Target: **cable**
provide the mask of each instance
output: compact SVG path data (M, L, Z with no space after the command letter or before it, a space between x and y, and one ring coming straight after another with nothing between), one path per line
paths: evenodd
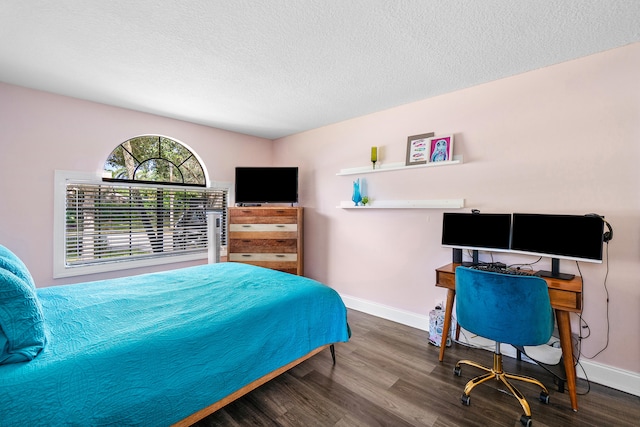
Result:
M606 322L607 326L606 335L606 341L604 347L599 350L592 356L587 356L582 353L582 341L590 337L591 335L591 330L589 325L583 317L582 313L578 314L579 322L579 332L577 342L571 342L577 349L577 355L574 354L574 368L579 366L584 375L584 378L587 383L587 390L583 393L578 393L578 395L585 395L589 393L591 388L589 379L586 371L579 360L581 356L583 356L588 359L592 359L596 357L608 348L610 336L609 300L609 292L607 286L607 281L609 273L609 246L607 241L605 253L606 265L605 279L604 277L603 285L606 296ZM576 260L576 265L580 276L583 277L579 264ZM581 306L584 307L584 293L581 294ZM583 336L582 332L585 328L587 331L587 335Z
M607 285L607 281L609 273L609 245L607 242L606 247L606 256L607 263L605 276L603 286L605 291L606 297L606 341L604 346L593 355L591 356L584 355L584 357L588 359L592 359L596 357L608 348L610 337L610 326L609 303L609 293ZM585 328L589 330L589 335L586 337L590 336L591 332L587 324ZM582 322L582 315L580 315L580 319ZM580 329L582 330L582 326Z
M473 261L474 257L473 256L473 250L469 249L467 249L466 252L467 256ZM478 259L480 254L478 251ZM477 261L480 263L482 263L479 260Z
M520 263L512 264L508 265L508 268L514 268L519 270L523 267L529 267L526 269L529 269L533 271L533 266L542 260L543 256L540 256L536 261L529 263Z
M590 391L591 387L590 385L590 381L588 378L588 376L582 364L581 364L578 360L576 366L580 366L581 369L584 375L586 383L587 383L587 389L585 392L581 393L575 393L578 395L582 396L587 395Z
M460 333L464 339L464 342L460 339L456 340L454 336L451 337L452 341L458 343L467 347L476 349L480 349L492 352L494 351L495 347L494 345L488 346L477 345L477 344L471 342L471 339L477 337L484 338L477 334L472 334L471 338L467 336L465 328L460 327ZM452 325L457 324L457 319L452 315L451 329L454 329Z

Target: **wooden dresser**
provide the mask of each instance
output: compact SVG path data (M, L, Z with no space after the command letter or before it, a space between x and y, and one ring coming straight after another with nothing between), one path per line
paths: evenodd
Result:
M303 207L230 207L228 216L229 224L228 261L241 262L269 268L303 276Z

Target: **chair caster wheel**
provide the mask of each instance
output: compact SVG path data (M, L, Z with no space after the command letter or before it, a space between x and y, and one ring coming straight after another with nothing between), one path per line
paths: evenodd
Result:
M466 406L470 406L470 396L466 394L462 393L464 394L461 397L461 402Z
M461 375L461 368L460 366L456 366L453 371L456 376L460 377Z
M532 421L530 416L522 415L520 419L521 424L526 427L531 427L532 425Z
M545 393L546 392L541 392L539 398L540 401L545 404L549 404L549 394Z

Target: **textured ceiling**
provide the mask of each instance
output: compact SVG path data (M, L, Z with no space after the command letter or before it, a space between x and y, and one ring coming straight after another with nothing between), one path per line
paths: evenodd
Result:
M79 98L273 139L539 68L640 41L640 1L636 0L296 0L185 0L0 0L0 81Z

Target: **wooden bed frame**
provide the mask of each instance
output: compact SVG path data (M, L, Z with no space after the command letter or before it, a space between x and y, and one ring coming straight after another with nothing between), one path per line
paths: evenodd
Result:
M205 408L193 414L174 424L172 427L187 427L192 425L225 406L250 392L274 378L305 361L315 355L327 348L330 348L333 360L335 365L335 356L333 344L328 344L318 348L286 365L271 372L241 388L233 393Z

